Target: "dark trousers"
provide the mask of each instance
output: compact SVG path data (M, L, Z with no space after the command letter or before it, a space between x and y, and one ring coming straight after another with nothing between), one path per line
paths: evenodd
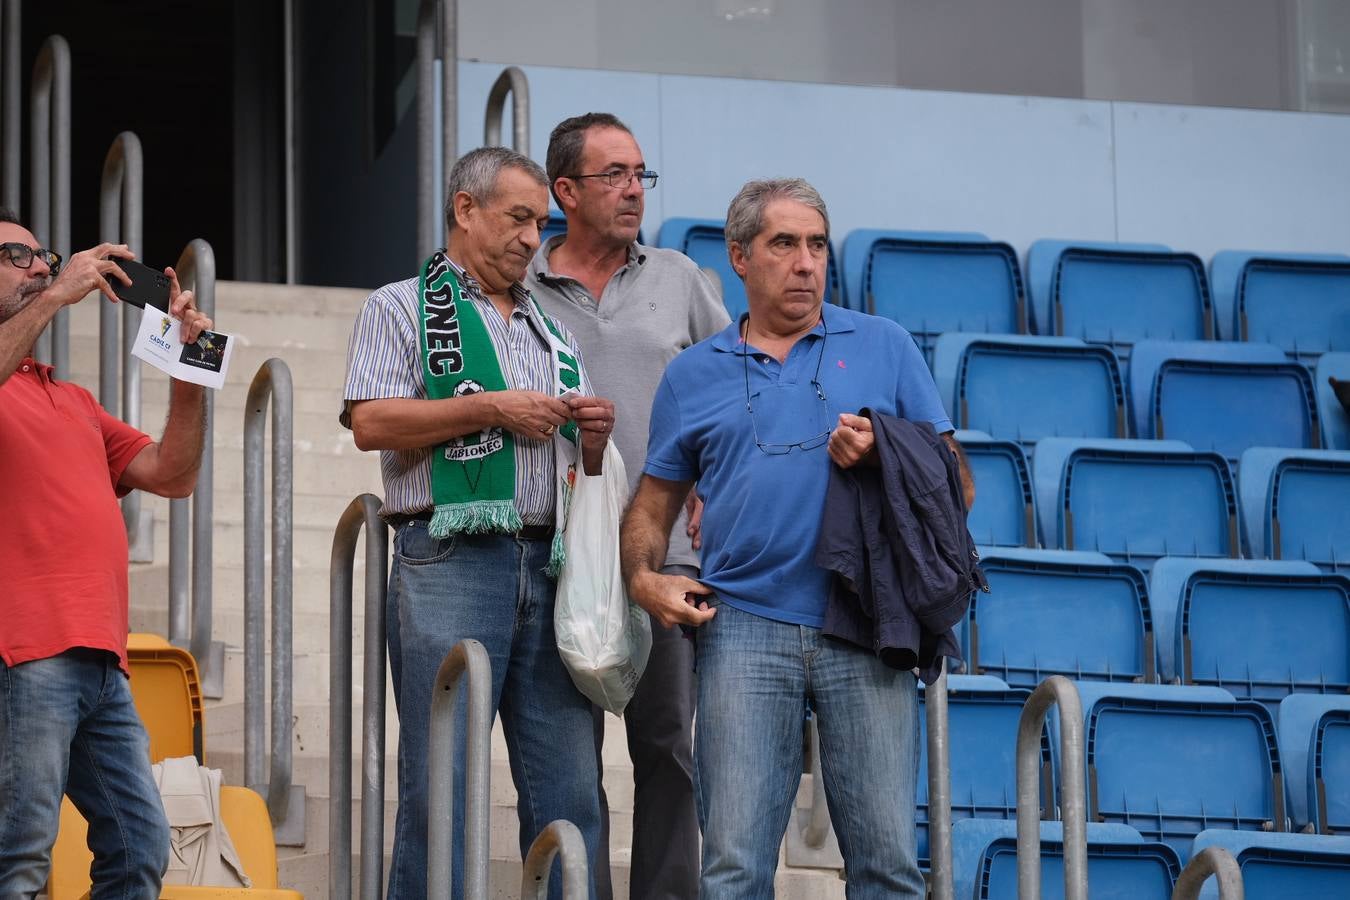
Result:
M623 716L635 783L629 900L691 900L699 895L699 834L693 787L692 730L696 694L692 641L685 639L679 627L666 629L652 622L653 644L648 666ZM609 808L602 782L600 792L602 834L596 857L595 883L598 900L612 900L609 860ZM603 774L602 752L605 713L596 706L594 716L597 765ZM698 569L686 566L667 566L664 572L697 578Z

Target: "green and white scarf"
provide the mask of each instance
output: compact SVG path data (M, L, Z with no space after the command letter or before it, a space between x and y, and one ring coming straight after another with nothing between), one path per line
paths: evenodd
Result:
M445 251L438 251L425 262L419 277L420 341L427 395L431 399L462 397L482 392L510 389L487 328L473 302L469 300ZM450 440L434 449L431 460L431 486L434 509L427 533L439 539L455 533L512 533L523 527L515 502L515 437L507 430L495 427ZM555 531L548 572L556 578L564 560L562 541L579 452L579 434L575 422L569 421L554 433L555 481ZM527 313L541 334L548 336L556 396L580 387L579 366L559 328L531 298Z

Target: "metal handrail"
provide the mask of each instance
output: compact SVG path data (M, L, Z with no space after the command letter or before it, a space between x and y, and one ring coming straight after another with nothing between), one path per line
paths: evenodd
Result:
M945 658L940 657L938 676L925 689L925 710L927 739L930 883L932 900L953 900L954 895L951 832L951 789L949 743L948 685Z
M214 391L207 390L204 399L204 441L196 486L191 499L191 550L190 554L191 614L188 608L188 563L189 499L171 500L169 519L170 538L169 571L170 595L169 640L180 646L186 644L200 667L204 695L215 699L223 695L223 646L218 649L213 645L213 601ZM216 263L212 246L199 237L191 241L183 250L175 266L175 272L182 288L193 290L197 310L209 317L215 316ZM124 322L124 335L134 340L139 323L133 324L134 315ZM139 380L137 376L135 396L139 402Z
M292 537L293 515L293 390L290 370L282 360L273 357L262 364L249 387L244 423L245 713L245 780L255 790L266 783L265 795L274 824L286 817L292 770ZM265 549L263 497L263 436L269 399L272 413L272 581L271 751L270 762L264 757L263 667L264 661L264 585Z
M442 218L446 179L457 155L457 0L421 0L419 5L416 46L417 88L417 245L418 261L424 259L444 244L445 228ZM437 101L435 69L438 59L441 63L439 105ZM439 113L439 143L437 138Z
M430 721L427 865L428 897L450 897L452 880L454 784L455 716L460 678L467 671L466 799L464 821L464 860L463 897L486 897L488 888L490 748L493 713L491 706L491 664L483 644L470 638L458 642L444 657L434 682Z
M351 839L352 635L353 567L357 539L365 531L364 640L363 659L361 833L360 892L361 900L378 900L383 894L384 788L385 766L385 685L386 669L385 622L388 562L388 531L379 516L380 498L365 492L354 499L343 512L334 532L330 573L329 898L347 900L351 895Z
M566 820L555 820L545 827L533 842L524 861L520 894L521 900L547 900L552 863L556 855L561 856L563 884L562 900L585 900L589 895L589 872L585 845L581 833L574 824Z
M3 149L3 162L0 168L0 204L18 214L21 201L21 90L21 0L4 0L3 17L3 64L0 70L0 91L3 95Z
M124 131L114 139L105 157L100 186L100 241L112 243L125 243L138 253L142 247L144 216L143 151L136 133ZM141 367L130 355L139 326L139 310L129 305L122 306L119 328L119 306L99 300L99 401L104 408L137 429L141 424ZM152 523L141 519L142 493L133 490L120 501L128 538L130 559L146 563L154 558ZM170 640L174 639L173 600L170 594Z
M524 72L516 66L508 66L498 77L490 89L485 113L484 146L501 146L502 122L506 97L509 92L512 102L513 150L526 156L530 155L530 136L529 121L530 109L528 80Z
M69 45L63 37L54 34L45 41L34 63L30 100L31 132L30 157L32 204L30 223L35 237L45 246L63 255L69 255L70 228L71 90L71 61ZM66 379L69 375L69 311L62 307L37 341L38 354L52 363L57 378Z
M1040 900L1041 737L1048 711L1053 704L1059 707L1065 900L1088 900L1086 833L1085 755L1081 701L1073 683L1063 676L1055 675L1047 678L1038 685L1024 705L1019 722L1016 753L1018 900Z
M123 131L114 139L105 156L100 186L100 241L110 243L125 243L138 255L142 247L144 214L143 146L135 132ZM118 305L100 303L99 402L110 414L119 415L118 392L120 364L124 358L119 349ZM139 395L139 366L128 363L121 384L124 394L134 372ZM131 413L136 419L125 419L131 424L139 426L139 402ZM122 309L129 312L124 318L129 325L136 308L128 306Z
M1175 885L1171 900L1197 900L1204 882L1213 874L1217 879L1220 900L1245 900L1245 887L1240 867L1228 849L1216 846L1210 846L1193 856L1181 873Z

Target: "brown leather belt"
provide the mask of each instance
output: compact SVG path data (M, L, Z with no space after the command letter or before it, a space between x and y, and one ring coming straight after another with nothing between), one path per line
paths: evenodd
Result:
M552 540L556 528L552 525L525 525L511 535L519 539L530 540ZM396 530L404 525L414 521L426 524L430 522L433 514L429 511L412 514L397 514L389 516L386 520L390 526Z

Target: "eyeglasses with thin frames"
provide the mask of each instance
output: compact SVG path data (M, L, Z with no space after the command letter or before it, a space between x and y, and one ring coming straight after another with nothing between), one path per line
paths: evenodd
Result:
M34 256L43 261L49 268L50 274L54 276L58 274L62 261L61 255L44 248L33 248L21 242L5 242L0 244L0 249L6 252L11 262L16 268L25 269L31 268Z
M765 442L760 439L752 401L759 393L751 395L748 376L748 362L749 352L747 319L743 350L743 372L745 383L747 412L750 416L755 443L758 449L768 455L786 455L795 448L805 451L815 449L827 443L833 431L828 425L830 419L827 398L819 379L821 364L823 360L827 329L822 332L816 370L810 382L816 393L827 426L824 431L806 439L789 443Z
M659 176L657 172L649 170L636 170L616 169L604 173L586 174L563 176L574 180L591 179L602 179L610 188L626 189L635 177L638 180L645 191L655 188Z

